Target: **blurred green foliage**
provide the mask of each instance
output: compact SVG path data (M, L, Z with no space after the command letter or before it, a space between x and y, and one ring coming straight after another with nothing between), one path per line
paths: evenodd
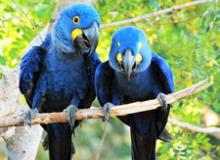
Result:
M0 54L0 64L6 65L10 67L15 67L19 62L21 56L24 52L30 42L41 30L48 22L55 7L55 2L48 0L35 0L31 1L17 0L0 0L0 47L2 51L2 54Z
M172 108L170 117L197 125L204 126L202 118L206 108L209 107L219 114L220 110L220 38L220 2L195 6L158 17L132 24L142 29L146 32L150 44L153 50L167 60L171 67L175 76L175 82L176 90L184 88L204 79L212 77L214 84L209 89L191 97L175 103ZM0 0L0 64L15 67L19 62L22 55L30 42L37 34L49 21L55 6L55 2L48 0L35 0L31 1L23 0L15 0L26 14L24 14L14 2L10 0ZM169 160L196 160L194 159L207 160L220 159L220 141L203 133L193 133L184 129L168 124L167 127L174 139L169 143L158 142L157 149L158 155L158 159ZM98 0L94 4L101 16L102 23L107 23L127 19L173 6L189 2L189 0L169 0L165 1L159 0L134 0L130 1L118 0ZM125 127L120 121L114 118L106 129L107 133L100 159L116 159L125 160L130 159L130 145L129 128ZM74 138L76 149L75 159L95 159L101 138L104 131L102 122L97 120L89 120L84 122L76 131ZM101 30L100 40L97 51L103 61L107 60L112 36L115 31L121 27L116 27ZM49 155L40 147L37 159L44 159Z

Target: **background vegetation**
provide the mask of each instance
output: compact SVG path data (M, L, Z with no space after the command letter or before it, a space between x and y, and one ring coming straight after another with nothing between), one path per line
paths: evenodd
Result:
M186 10L176 11L166 15L137 23L132 24L144 30L148 37L149 42L153 50L168 61L174 73L176 90L181 89L208 77L212 77L214 81L214 85L206 91L181 101L174 104L171 111L170 117L201 126L205 126L204 115L208 108L219 114L220 112L220 21L220 2L191 7ZM31 1L25 0L7 0L0 0L0 64L10 67L16 67L30 42L41 30L49 21L55 8L56 2L49 0L35 0ZM203 133L196 133L168 124L167 127L174 139L169 143L158 142L157 150L158 154L158 159L181 160L211 160L220 158L220 141ZM188 2L190 0L169 0L165 1L159 0L134 0L130 1L118 0L96 0L94 4L101 16L102 23L108 23L138 16L165 8ZM116 159L125 160L130 159L130 144L129 129L116 119L113 118L107 129L107 136L105 141L100 159ZM87 120L76 131L74 139L76 149L75 159L94 159L100 142L101 137L104 131L102 122L97 120ZM97 50L100 56L103 61L107 60L112 34L120 27L116 27L101 30L99 45ZM37 159L45 159L48 153L44 151L40 147ZM98 105L96 101L94 105Z

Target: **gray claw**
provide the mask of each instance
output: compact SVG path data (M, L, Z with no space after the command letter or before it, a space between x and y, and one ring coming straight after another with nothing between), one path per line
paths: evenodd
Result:
M166 100L166 95L163 93L159 93L157 96L157 98L159 101L164 111L165 110L166 111L168 107Z
M43 148L45 151L49 149L49 139L48 135L46 135L42 143Z
M75 124L75 114L78 109L76 106L72 105L69 106L63 111L66 112L68 117L68 121L71 127L71 129L73 129Z
M103 120L105 121L109 121L110 117L110 111L111 109L114 105L111 103L106 103L103 107L104 112L104 116Z
M36 115L39 111L37 110L39 109L34 108L36 109L29 109L29 110L25 112L24 119L24 126L31 126L31 122L32 120Z

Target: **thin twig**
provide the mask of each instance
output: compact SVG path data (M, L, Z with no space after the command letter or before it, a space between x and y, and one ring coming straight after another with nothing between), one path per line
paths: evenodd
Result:
M102 30L103 28L107 28L119 26L126 25L132 23L136 23L143 20L146 20L153 17L161 16L168 13L179 10L185 8L187 8L193 6L200 5L200 4L213 2L216 0L197 0L199 1L194 1L183 4L176 6L175 6L161 10L151 13L136 17L137 18L128 19L120 21L107 24L102 24L101 26Z
M187 129L195 132L206 133L210 133L219 132L220 134L220 128L214 127L201 127L194 125L193 125L189 123L178 121L174 119L171 119L170 117L169 121L170 123L176 126L180 126L179 127Z
M127 104L122 105L114 107L111 109L110 114L111 117L117 116L121 116L130 114L135 113L147 111L154 110L160 107L161 107L160 103L157 98L152 100L145 101L141 102L138 102ZM204 80L192 86L171 94L166 95L166 99L168 104L170 104L180 99L187 97L203 90L209 87L212 83L208 80ZM56 113L47 113L37 114L35 118L32 120L32 124L41 124L60 123L66 123L67 121L67 117L66 113L62 112ZM76 120L93 119L103 118L104 114L103 109L99 108L93 108L89 109L80 109L76 112L75 117ZM23 115L24 117L23 113L21 116L14 116L5 117L0 119L0 128L4 128L14 126L22 126L23 124Z
M193 125L189 123L178 121L174 119L169 118L169 123L174 124L172 125L178 126L185 129L195 132L210 134L210 135L215 136L215 137L220 139L220 128L214 127L198 127L200 126Z
M99 160L100 159L101 151L102 151L105 139L108 132L107 131L108 127L108 123L106 120L104 123L104 131L102 135L101 141L100 141L98 150L96 155L96 159L94 160Z

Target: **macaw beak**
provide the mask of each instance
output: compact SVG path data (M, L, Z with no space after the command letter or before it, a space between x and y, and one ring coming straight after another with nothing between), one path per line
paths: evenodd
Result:
M132 55L132 51L129 49L127 49L124 54L123 56L122 65L123 69L125 73L128 77L129 80L131 75L131 74L135 68L136 64L134 55Z
M89 28L83 29L76 29L72 31L72 37L73 41L76 45L76 47L80 49L81 53L82 54L91 55L95 50L97 46L99 38L99 27L97 23L98 22L93 22L91 26Z

